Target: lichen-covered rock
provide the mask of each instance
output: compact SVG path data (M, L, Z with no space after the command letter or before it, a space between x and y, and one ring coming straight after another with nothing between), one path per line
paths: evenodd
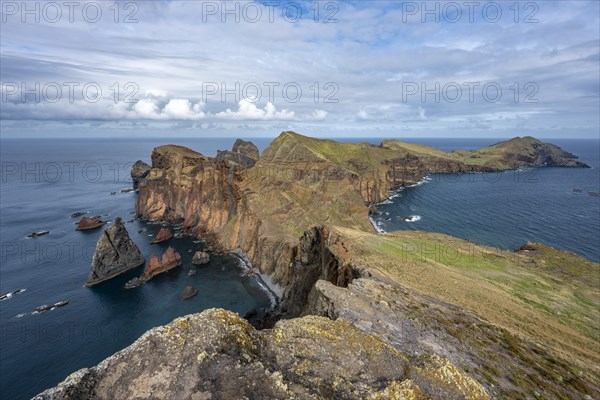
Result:
M138 189L140 181L144 179L148 174L150 172L151 166L144 162L139 160L134 163L130 172L133 184L133 189Z
M298 319L281 321L271 330L257 331L236 314L219 309L213 309L179 318L167 325L150 330L129 347L108 358L95 367L78 371L57 386L36 396L35 400L79 399L244 399L421 399L417 380L430 387L438 388L437 380L428 380L417 368L413 369L405 356L386 343L362 332L343 320L333 321L320 317L311 316ZM437 393L446 393L442 384Z
M97 243L95 252L92 261L91 270L86 283L86 287L90 287L114 277L143 264L145 260L139 249L130 238L121 218L117 217L112 225L104 231Z

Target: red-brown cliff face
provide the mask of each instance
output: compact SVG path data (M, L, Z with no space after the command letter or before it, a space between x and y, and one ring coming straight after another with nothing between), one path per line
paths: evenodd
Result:
M169 145L156 148L152 155L152 168L139 185L139 195L136 208L138 217L174 222L183 220L184 229L212 241L223 249L240 249L264 273L271 275L274 281L286 288L284 298L295 298L301 305L310 287L300 282L325 277L333 283L339 284L337 274L342 274L346 283L352 280L353 273L349 267L336 264L305 262L300 254L306 253L299 246L306 246L306 235L318 237L318 253L324 255L332 253L321 248L330 246L327 231L311 232L312 227L323 225L339 226L369 231L373 229L368 217L368 205L382 201L389 196L389 192L396 187L415 183L433 169L432 162L397 150L369 144L342 143L308 138L291 132L283 132L266 150L255 166L248 169L236 162L208 157L184 147ZM304 275L308 280L297 279Z
M264 273L271 275L274 281L284 287L288 296L299 297L305 290L295 287L299 270L306 269L298 261L298 246L307 232L315 226L336 226L364 231L374 231L369 219L369 205L382 201L389 196L390 191L400 186L414 184L431 172L460 172L497 170L493 166L465 163L465 157L423 146L389 140L377 146L367 143L340 143L329 140L313 139L291 132L284 132L266 149L253 168L246 168L239 163L225 159L211 158L181 146L168 145L156 148L152 155L152 169L139 183L139 195L136 208L138 217L168 221L183 221L184 230L201 236L226 250L240 249ZM314 276L333 275L324 272L329 266L320 263Z

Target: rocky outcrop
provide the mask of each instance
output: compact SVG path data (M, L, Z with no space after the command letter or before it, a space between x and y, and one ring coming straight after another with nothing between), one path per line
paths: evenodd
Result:
M130 175L131 175L134 190L138 188L139 182L147 176L150 171L151 166L140 160L137 160L132 167Z
M198 294L198 290L191 286L187 286L180 294L180 299L182 300L186 300L196 296Z
M237 139L231 151L217 151L216 159L222 159L232 161L246 168L250 168L255 165L259 158L259 150L252 142L239 139Z
M197 265L201 265L206 264L211 261L210 260L210 256L207 252L201 251L197 251L193 256L192 260L192 264Z
M163 242L172 238L173 234L169 227L161 227L151 244L155 244Z
M423 359L418 365L412 365L406 356L374 336L368 335L341 319L336 321L314 316L281 321L271 330L256 331L243 319L233 313L218 309L211 309L202 313L179 318L168 325L150 330L132 345L92 368L77 371L56 387L37 395L34 400L54 400L71 398L118 399L134 398L189 399L339 399L362 398L393 399L488 399L485 390L458 368L442 358Z
M145 282L151 279L157 275L168 271L180 265L182 261L181 255L172 247L168 247L167 249L160 259L156 255L152 255L144 270L143 274L140 278L140 281Z
M130 238L121 218L117 217L112 225L104 231L97 243L95 252L92 261L91 270L86 283L86 287L91 287L139 266L143 264L145 260L139 249Z
M83 217L79 222L75 230L78 231L86 230L90 230L98 228L106 224L106 222L101 220L99 217Z

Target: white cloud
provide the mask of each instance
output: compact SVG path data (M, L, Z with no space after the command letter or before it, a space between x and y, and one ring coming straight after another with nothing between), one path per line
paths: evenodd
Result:
M244 99L238 103L238 111L233 111L230 109L216 114L217 118L236 120L291 120L296 119L294 112L283 109L281 111L277 111L275 105L270 102L267 103L263 109L259 108L253 103L248 100Z

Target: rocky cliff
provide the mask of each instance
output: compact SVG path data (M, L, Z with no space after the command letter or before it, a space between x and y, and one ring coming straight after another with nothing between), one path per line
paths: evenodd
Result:
M278 322L273 328L257 332L226 312L212 311L174 321L171 325L151 331L132 346L92 369L79 372L41 398L62 398L92 393L99 398L138 396L149 397L158 389L165 397L200 398L465 398L598 398L600 378L596 321L599 317L600 282L594 274L600 267L573 255L532 245L518 253L505 252L442 235L418 232L377 235L368 219L369 205L385 199L392 188L417 182L430 172L495 171L531 162L535 165L570 164L574 159L567 154L547 155L548 145L528 144L524 150L513 143L466 154L444 152L423 146L388 140L377 147L367 143L343 143L309 138L285 131L266 150L253 168L225 158L211 158L181 146L164 146L154 149L150 173L140 181L136 211L141 218L183 222L184 229L225 250L241 249L259 269L285 288L280 311L285 318L306 316ZM380 374L380 359L374 360L367 349L374 339L386 344L375 353L391 355L385 360L392 375ZM150 342L159 352L145 356ZM362 356L353 360L348 350ZM170 355L159 350L170 346ZM126 366L136 365L129 375Z
M236 163L246 168L250 168L255 165L259 158L259 149L251 142L237 139L233 146L231 151L217 151L216 159L225 159Z

